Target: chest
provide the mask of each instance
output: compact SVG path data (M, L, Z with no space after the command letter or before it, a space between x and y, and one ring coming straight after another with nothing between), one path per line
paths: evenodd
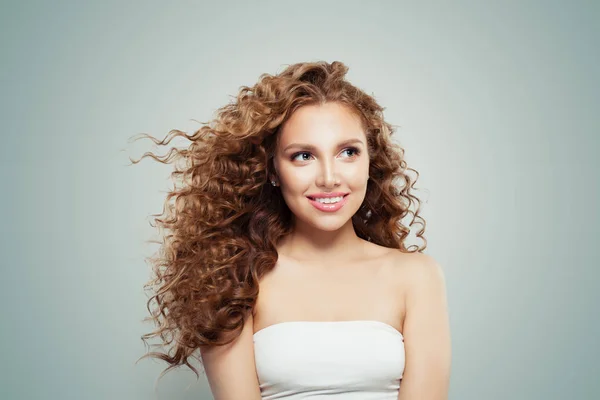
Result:
M292 262L278 261L273 271L260 282L260 290L255 309L255 322L256 330L278 322L302 320L311 321L370 320L388 321L392 326L400 327L403 319L404 307L401 281L390 265L373 263L361 265L350 265L345 268L330 268L314 266L303 266Z

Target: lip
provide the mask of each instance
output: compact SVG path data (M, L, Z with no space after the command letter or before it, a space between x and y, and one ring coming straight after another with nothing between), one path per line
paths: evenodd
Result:
M317 193L313 195L311 195L305 196L312 199L319 198L325 198L338 197L342 197L347 195L350 193L340 192L333 192L331 193Z
M307 197L310 203L317 209L324 212L335 212L342 208L346 203L347 201L348 195L341 194L337 196L326 196L329 197L336 197L343 196L342 200L338 202L333 204L329 204L319 203L318 201L314 200L311 198Z

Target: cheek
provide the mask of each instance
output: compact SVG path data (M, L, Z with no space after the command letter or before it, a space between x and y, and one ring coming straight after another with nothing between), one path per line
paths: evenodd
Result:
M355 164L355 168L349 169L347 174L345 174L345 179L346 177L348 183L357 184L361 185L366 182L369 175L369 166L368 161L367 163Z
M312 172L310 168L282 168L280 175L281 179L286 191L290 192L303 191L307 189L311 184L314 180L315 175L313 170Z

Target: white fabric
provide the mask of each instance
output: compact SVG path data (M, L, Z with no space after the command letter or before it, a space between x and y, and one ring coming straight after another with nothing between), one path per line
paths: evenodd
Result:
M256 368L263 400L285 399L290 400L310 399L367 400L396 400L405 365L405 352L403 335L393 327L380 321L361 320L357 321L294 321L278 323L262 329L254 334L254 345Z

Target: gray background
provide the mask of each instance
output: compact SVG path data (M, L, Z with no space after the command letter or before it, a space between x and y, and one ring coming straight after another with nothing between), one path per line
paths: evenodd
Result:
M131 136L143 132L162 138L172 127L191 132L229 100L242 85L253 85L261 73L278 73L288 64L301 61L340 60L350 67L348 79L376 97L386 109L386 120L399 127L395 137L405 147L407 160L421 175L418 185L429 193L424 215L427 219L428 254L438 259L446 273L454 345L450 399L599 399L599 261L598 172L600 86L598 77L600 8L595 1L428 2L356 1L274 1L206 3L150 1L3 2L0 16L2 142L0 146L2 190L0 390L1 399L210 399L207 383L184 369L166 374L155 389L154 382L166 365L149 359L133 364L146 351L139 337L154 327L141 321L147 314L142 286L151 275L144 259L158 248L145 242L158 237L148 215L161 212L172 168L150 160L128 168L128 157L139 158L146 150L165 152L148 141L126 143Z

